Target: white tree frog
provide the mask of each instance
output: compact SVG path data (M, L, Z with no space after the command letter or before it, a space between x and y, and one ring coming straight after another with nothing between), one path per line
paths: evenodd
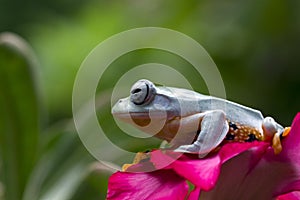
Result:
M112 113L115 117L132 125L145 132L153 135L169 142L174 151L188 153L206 154L212 151L223 142L242 142L263 141L270 141L276 154L282 150L281 139L288 134L290 128L284 128L271 117L263 117L260 111L220 98L204 95L190 90L170 87L156 86L148 80L143 79L138 81L132 86L129 97L119 100L112 109Z

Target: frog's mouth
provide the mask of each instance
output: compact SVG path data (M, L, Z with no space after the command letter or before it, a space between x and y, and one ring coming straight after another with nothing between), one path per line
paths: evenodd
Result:
M132 124L133 121L135 125L143 127L148 126L151 122L152 120L150 119L161 120L166 120L165 118L160 115L160 113L155 114L151 114L151 117L150 116L149 112L129 112L125 113L112 113L115 117L123 121L128 122Z
M129 124L144 128L145 127L149 125L150 126L156 126L160 124L161 125L168 122L170 118L170 112L166 112L165 110L150 110L139 108L131 108L130 103L128 103L129 99L125 98L126 99L121 99L113 106L112 111L113 116L118 119Z
M130 116L133 121L136 125L144 127L150 124L151 123L151 119L149 113L140 113L132 112L134 113L130 113Z

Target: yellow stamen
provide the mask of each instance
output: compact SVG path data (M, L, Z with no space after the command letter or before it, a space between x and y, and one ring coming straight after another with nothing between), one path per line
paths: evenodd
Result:
M290 133L291 127L285 127L283 132L282 135L284 137L288 135Z

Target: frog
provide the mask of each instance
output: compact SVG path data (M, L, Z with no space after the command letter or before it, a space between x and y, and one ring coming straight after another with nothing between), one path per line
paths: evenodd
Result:
M270 142L275 154L279 154L282 150L281 140L288 135L290 128L285 128L277 122L270 116L264 117L260 111L234 102L226 99L203 94L188 89L156 85L152 82L146 79L141 79L134 83L131 88L129 96L118 100L112 108L112 114L115 118L131 125L144 132L152 135L167 142L169 148L176 152L206 155L213 151L225 143L232 142L240 142L238 143L259 141Z

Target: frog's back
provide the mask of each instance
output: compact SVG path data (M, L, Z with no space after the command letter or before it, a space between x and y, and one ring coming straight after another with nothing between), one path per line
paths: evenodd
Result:
M163 89L170 91L174 98L178 100L181 107L181 114L186 115L197 113L214 110L223 110L228 120L229 121L256 128L261 129L262 121L263 121L263 117L260 111L251 108L223 99L206 95L201 94L190 90L177 88L165 87Z
M204 111L213 110L222 110L225 112L226 116L229 121L252 127L255 127L260 129L264 118L261 112L257 110L238 104L237 103L222 99L214 97L207 96L203 98L204 94L199 100L199 105L200 109Z

